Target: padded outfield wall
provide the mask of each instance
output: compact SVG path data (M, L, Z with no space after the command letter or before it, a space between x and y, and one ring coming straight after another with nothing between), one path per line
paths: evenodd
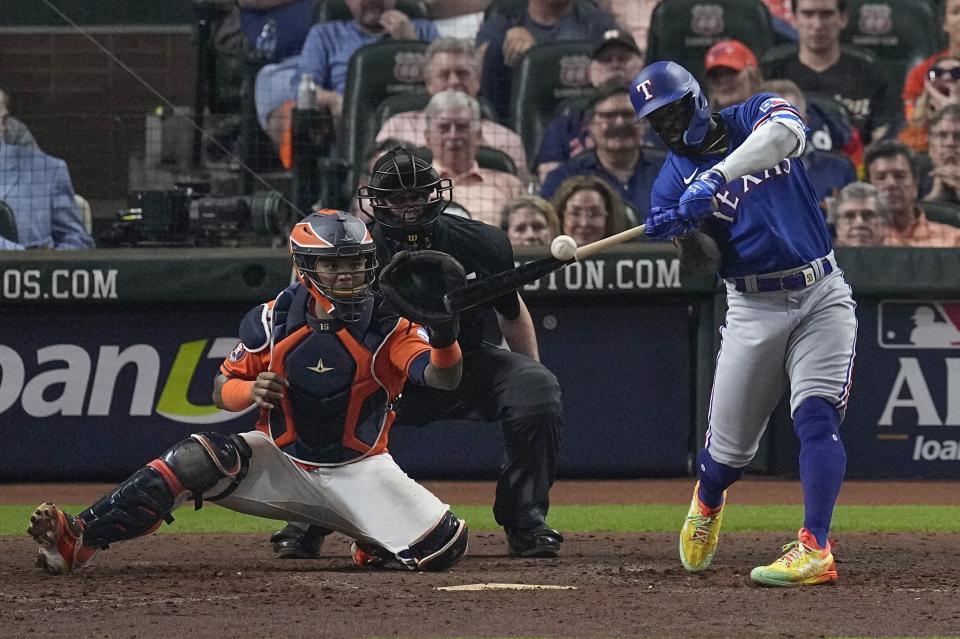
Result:
M79 253L30 252L0 255L0 481L118 480L174 442L197 430L239 431L253 427L254 415L221 412L210 404L211 381L221 360L235 347L237 322L249 307L270 298L290 280L286 252L264 249L121 249ZM542 359L563 384L566 423L559 471L562 477L640 477L685 475L698 442L702 442L723 299L711 278L687 276L670 246L628 245L544 278L523 291L538 330ZM876 249L837 252L858 301L859 332L853 394L843 431L849 458L848 476L862 478L960 477L960 251L929 249ZM401 465L417 478L488 478L496 476L501 438L497 424L440 422L421 428L395 426L389 446ZM773 474L795 474L796 444L783 410L777 412L754 469ZM542 254L525 251L517 259L534 259Z

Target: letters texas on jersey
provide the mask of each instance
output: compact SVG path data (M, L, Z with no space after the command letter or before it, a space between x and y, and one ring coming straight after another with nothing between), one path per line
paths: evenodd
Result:
M720 245L723 260L720 276L727 278L791 269L825 256L831 251L830 236L815 194L799 158L781 160L774 168L730 181L717 195L719 206L717 214L706 222L706 230ZM795 108L775 94L761 93L743 103L726 108L713 116L721 118L727 131L729 143L726 155L740 146L750 133L769 122L782 121L803 124ZM672 207L697 175L713 167L724 155L677 156L671 152L653 186L651 200L652 207Z

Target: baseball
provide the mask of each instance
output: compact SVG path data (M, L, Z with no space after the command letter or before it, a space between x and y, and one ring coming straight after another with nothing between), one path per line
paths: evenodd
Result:
M558 235L552 242L550 248L551 253L554 258L561 261L566 261L575 259L577 247L576 241L571 237L567 235Z

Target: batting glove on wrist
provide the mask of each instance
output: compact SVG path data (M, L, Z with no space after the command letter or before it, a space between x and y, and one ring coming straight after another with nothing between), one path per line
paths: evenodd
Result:
M645 235L652 240L663 241L687 235L693 229L692 225L681 219L678 214L678 207L652 207L645 223Z
M712 216L714 212L713 198L726 183L726 180L720 171L711 169L699 175L680 197L678 216L685 221L694 225L698 222Z

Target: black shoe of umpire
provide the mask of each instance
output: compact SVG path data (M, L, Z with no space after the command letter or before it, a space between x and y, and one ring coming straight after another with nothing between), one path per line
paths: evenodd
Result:
M534 558L554 558L558 557L563 538L559 531L543 526L532 529L506 529L509 548L509 555L513 557Z
M272 535L270 539L275 557L281 559L315 559L319 554L320 547L326 535L331 534L331 530L312 525L305 529L295 525L289 524L282 529Z

